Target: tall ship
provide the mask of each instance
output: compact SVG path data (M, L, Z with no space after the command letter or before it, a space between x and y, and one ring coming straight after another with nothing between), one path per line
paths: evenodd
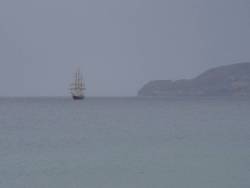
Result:
M85 98L84 91L86 88L85 89L85 84L83 78L83 76L80 70L81 69L77 69L76 73L75 74L73 83L71 85L71 89L70 87L72 98L75 100L81 100Z

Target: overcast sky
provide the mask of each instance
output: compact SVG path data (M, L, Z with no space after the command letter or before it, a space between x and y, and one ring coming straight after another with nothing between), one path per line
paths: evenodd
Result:
M208 68L220 65L250 61L250 0L245 0L0 0L0 96L60 96L69 94L68 89L74 72L79 65L85 77L88 96L127 96L136 95L138 89L149 80L192 78Z

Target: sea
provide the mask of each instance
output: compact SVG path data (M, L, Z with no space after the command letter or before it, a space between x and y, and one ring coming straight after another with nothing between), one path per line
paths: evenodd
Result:
M190 98L90 98L80 101L74 101L68 97L48 98L0 98L0 188L7 188L250 188L250 98L220 97Z

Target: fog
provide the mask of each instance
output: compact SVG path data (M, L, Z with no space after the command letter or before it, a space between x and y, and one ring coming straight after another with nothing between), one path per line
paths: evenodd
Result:
M81 67L86 82L87 96L134 96L142 85L150 80L191 78L212 67L234 63L250 61L250 0L244 0L103 0L0 0L0 96L69 96L68 88L77 67Z

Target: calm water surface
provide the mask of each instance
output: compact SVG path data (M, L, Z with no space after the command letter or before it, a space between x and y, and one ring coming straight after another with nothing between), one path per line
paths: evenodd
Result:
M1 98L0 103L0 187L9 188L142 188L250 188L250 99L218 98L189 99L97 98L90 98L83 101L75 101L65 98Z

